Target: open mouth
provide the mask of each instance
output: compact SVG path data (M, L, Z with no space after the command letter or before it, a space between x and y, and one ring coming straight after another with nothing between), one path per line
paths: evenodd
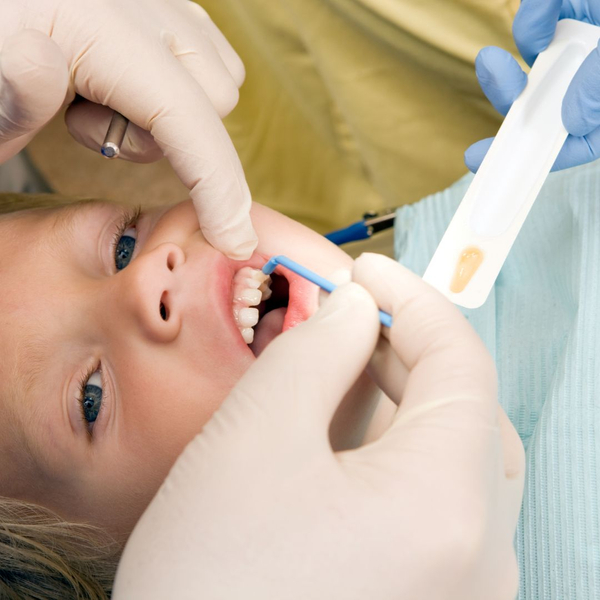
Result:
M254 328L255 332L253 342L250 347L255 356L259 356L266 346L278 335L286 329L285 324L290 298L290 288L289 283L285 277L277 274L272 274L270 287L271 293L268 299L262 301L258 306L259 314L259 320L257 324Z
M259 356L267 345L278 335L291 326L286 327L286 316L290 300L290 285L287 277L274 273L271 277L264 275L262 271L246 266L236 273L233 280L233 313L235 322L244 340L249 346L255 356Z

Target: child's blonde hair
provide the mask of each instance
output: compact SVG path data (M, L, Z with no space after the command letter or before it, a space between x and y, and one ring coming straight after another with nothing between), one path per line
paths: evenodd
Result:
M122 546L101 529L87 524L67 522L46 508L20 500L0 497L0 600L104 600L110 598L115 573L122 550ZM83 200L52 194L31 195L21 194L0 194L0 215L28 209L66 206Z
M8 600L65 600L69 599L104 600L109 598L122 548L109 535L98 528L90 525L66 522L46 508L23 501L0 497L0 598Z

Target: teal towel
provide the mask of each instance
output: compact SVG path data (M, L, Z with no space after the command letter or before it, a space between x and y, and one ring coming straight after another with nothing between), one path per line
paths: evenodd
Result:
M499 400L522 438L526 451L526 472L524 498L515 542L520 566L519 600L600 600L600 503L597 483L600 478L600 163L550 175L511 251L486 303L480 309L462 310L495 358L499 377ZM397 259L421 276L473 177L469 174L446 190L396 211L395 247Z

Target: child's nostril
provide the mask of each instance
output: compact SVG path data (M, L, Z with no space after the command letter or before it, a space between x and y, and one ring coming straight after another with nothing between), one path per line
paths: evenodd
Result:
M167 258L167 266L170 271L172 271L175 267L176 259L172 252L170 253Z
M160 313L163 320L166 321L168 320L168 313L167 309L163 303L161 301L160 306Z

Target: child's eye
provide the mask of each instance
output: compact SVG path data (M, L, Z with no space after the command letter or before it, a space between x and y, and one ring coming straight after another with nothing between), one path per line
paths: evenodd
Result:
M117 272L125 268L131 261L135 248L137 237L136 224L141 216L141 208L139 207L124 215L116 229L113 239L114 255L115 265Z
M133 254L137 237L136 228L130 227L124 231L118 240L115 249L115 264L117 271L124 269L129 263Z
M97 368L93 373L85 378L80 385L80 404L82 417L86 427L94 423L98 416L102 403L102 379L100 371Z

